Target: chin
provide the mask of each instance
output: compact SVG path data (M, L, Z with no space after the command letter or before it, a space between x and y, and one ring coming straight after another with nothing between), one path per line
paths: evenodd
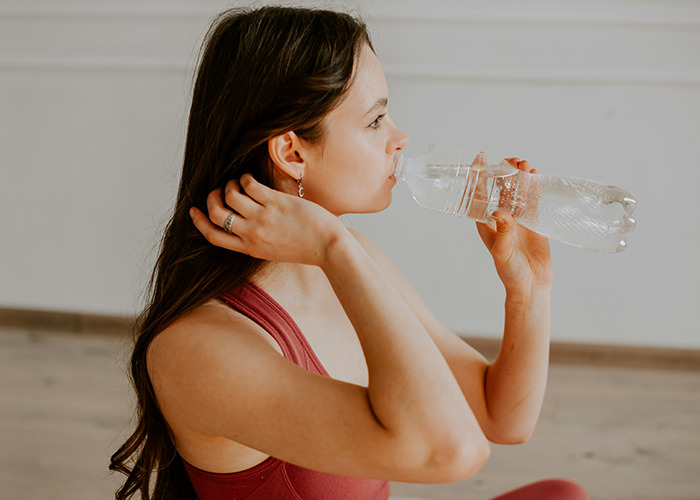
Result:
M385 210L390 206L393 199L392 194L392 192L390 191L386 200L385 201L385 202L377 212L380 212Z
M368 214L381 212L387 209L390 205L392 201L392 192L390 191L379 194L371 199L363 200L359 203L348 206L323 207L338 216L345 214Z
M392 201L392 194L390 190L388 194L389 195L382 197L382 199L374 202L371 207L366 207L366 209L359 213L376 213L381 212L387 209L390 205Z

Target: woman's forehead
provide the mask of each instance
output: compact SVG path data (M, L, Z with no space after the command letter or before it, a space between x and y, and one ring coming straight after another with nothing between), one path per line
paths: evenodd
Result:
M363 115L368 113L375 105L380 100L388 98L388 94L386 80L380 64L374 52L365 44L358 59L354 77L346 98L340 107L344 107L349 111Z

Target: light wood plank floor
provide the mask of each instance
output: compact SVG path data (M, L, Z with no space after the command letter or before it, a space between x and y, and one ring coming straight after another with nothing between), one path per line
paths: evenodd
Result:
M700 499L700 371L666 371L651 369L553 365L550 372L548 392L541 420L533 439L521 446L494 446L490 462L473 478L465 482L435 486L393 484L396 498L482 500L522 484L546 477L566 477L582 483L596 500L660 500ZM50 498L54 500L111 499L119 478L110 476L106 468L109 456L126 431L130 416L130 390L125 373L126 339L117 336L80 334L6 328L0 330L0 498L16 500Z

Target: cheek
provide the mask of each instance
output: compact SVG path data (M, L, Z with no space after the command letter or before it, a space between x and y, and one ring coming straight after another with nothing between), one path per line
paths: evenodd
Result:
M337 214L351 212L364 211L368 202L377 197L376 188L378 182L370 173L357 166L362 161L356 157L342 164L337 163L330 168L314 183L313 200L332 212Z
M381 135L378 131L370 133L346 132L342 134L334 134L333 139L340 135L343 140L334 140L325 144L323 153L314 167L313 180L310 176L308 194L316 202L333 211L357 210L366 209L368 204L375 205L378 197L382 197L382 203L389 203L391 195L386 165L382 162L385 158L381 143ZM383 200L388 193L389 200Z

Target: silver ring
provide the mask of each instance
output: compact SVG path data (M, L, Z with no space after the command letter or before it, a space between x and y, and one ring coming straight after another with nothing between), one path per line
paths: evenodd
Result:
M237 214L233 213L231 213L224 222L223 229L230 234L231 234L231 226Z

